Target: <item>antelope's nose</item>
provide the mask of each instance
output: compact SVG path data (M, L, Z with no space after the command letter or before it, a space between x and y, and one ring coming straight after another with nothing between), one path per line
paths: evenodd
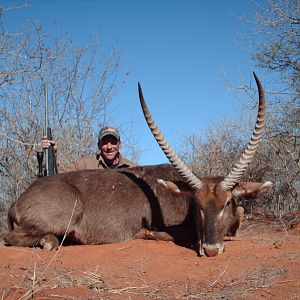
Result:
M219 252L219 249L217 248L204 248L204 251L207 256L210 257L216 256Z
M211 257L215 256L222 253L224 248L224 246L219 244L219 243L214 244L210 244L204 243L203 248L206 255L206 256Z

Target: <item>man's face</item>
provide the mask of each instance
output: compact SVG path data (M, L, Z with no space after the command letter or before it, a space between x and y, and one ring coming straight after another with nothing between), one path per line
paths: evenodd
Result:
M116 163L116 159L118 158L118 155L121 143L117 138L111 135L106 135L108 136L103 137L98 144L100 150L103 158L104 158L105 162L111 164Z

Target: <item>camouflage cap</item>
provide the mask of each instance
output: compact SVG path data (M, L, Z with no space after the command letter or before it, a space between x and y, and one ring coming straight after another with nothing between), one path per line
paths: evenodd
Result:
M120 135L117 129L112 127L103 127L100 131L98 135L98 139L99 141L104 137L108 135L112 135L113 136L119 140L120 140Z

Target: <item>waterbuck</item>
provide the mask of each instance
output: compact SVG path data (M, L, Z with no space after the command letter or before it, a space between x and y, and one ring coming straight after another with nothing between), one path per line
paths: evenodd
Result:
M177 242L191 241L199 255L215 256L224 250L223 240L225 235L234 236L239 226L242 210L237 204L237 198L246 195L257 196L271 187L273 183L244 183L239 181L252 159L261 139L265 124L266 109L263 89L258 79L254 73L259 93L259 105L257 121L250 141L241 158L226 177L217 177L197 178L171 148L155 123L148 109L139 84L139 96L144 115L149 127L171 164L138 167L114 170L90 170L66 173L40 179L34 182L30 186L9 209L8 216L9 231L4 238L7 245L24 246L40 246L49 250L56 249L63 236L69 243L86 244L103 244L119 242L136 238L170 240Z

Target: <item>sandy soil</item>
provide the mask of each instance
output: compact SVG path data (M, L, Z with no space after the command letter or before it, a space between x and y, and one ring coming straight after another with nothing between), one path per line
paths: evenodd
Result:
M197 256L194 250L176 245L171 242L137 240L116 244L97 246L63 246L56 252L45 252L40 249L20 248L0 246L0 299L186 299L296 299L300 299L300 230L299 223L289 223L249 219L244 221L238 237L233 241L227 241L225 245L225 252L221 255L211 258Z

